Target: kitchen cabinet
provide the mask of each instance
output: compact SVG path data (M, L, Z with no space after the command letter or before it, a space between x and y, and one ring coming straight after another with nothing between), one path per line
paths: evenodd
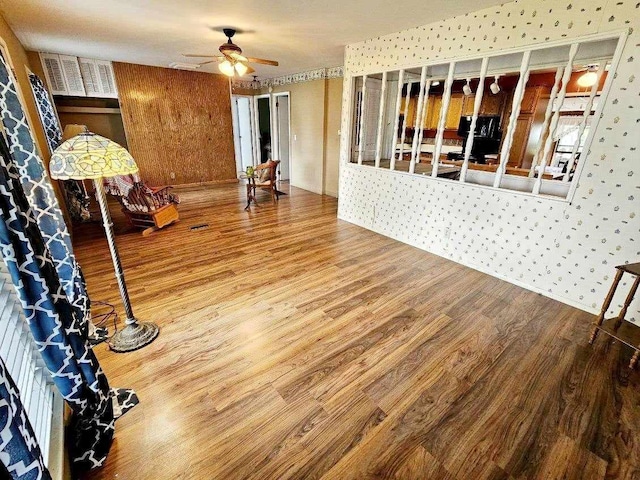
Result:
M449 107L445 117L445 129L452 129L457 130L462 113L463 105L463 94L453 94L450 99ZM429 96L427 104L427 110L424 122L424 128L430 130L437 130L442 106L442 96Z
M462 111L462 116L472 116L474 111L475 95L464 96Z
M464 99L465 96L462 94L452 94L450 99L449 106L446 116L445 121L445 129L457 130L460 122L460 119L462 115Z
M432 130L436 130L438 126L438 122L440 114L442 103L442 96L434 96L430 95L428 99L428 108L427 113L425 117L425 121L424 128Z
M526 87L521 103L521 107L520 114L531 114L535 113L535 112L540 95L542 87Z
M502 91L495 95L489 91L485 91L482 100L480 108L479 115L484 116L497 116L501 115L505 99L505 95Z
M505 98L504 92L499 92L496 96L489 91L485 91L483 96L478 114L480 116L497 116L501 115ZM472 116L474 111L475 95L470 95L468 96L464 96L463 101L461 116Z
M534 117L531 115L520 115L517 120L510 152L508 163L508 166L521 167L524 158L527 145L529 138L531 127Z
M416 123L416 119L415 118L416 114L417 98L415 97L410 97L409 100L408 111L406 108L406 103L407 97L403 97L402 99L400 112L404 115L406 111L406 120L407 118L406 125L408 127L414 127Z

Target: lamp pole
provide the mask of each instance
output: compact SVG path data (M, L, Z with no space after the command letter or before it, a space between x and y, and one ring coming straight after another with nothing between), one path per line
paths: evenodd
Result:
M123 271L113 232L113 225L108 207L107 200L101 177L93 180L97 199L100 209L102 215L103 223L114 267L115 274L126 315L125 327L114 334L111 338L109 342L111 349L117 352L125 352L138 349L152 342L159 335L159 328L156 324L148 322L138 322L133 313L126 285Z

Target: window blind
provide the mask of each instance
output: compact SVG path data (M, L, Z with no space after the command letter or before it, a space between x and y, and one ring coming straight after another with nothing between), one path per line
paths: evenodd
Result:
M59 422L55 415L60 416L62 412L57 412L60 402L56 400L56 394L55 387L33 339L10 275L4 262L0 262L0 355L19 390L21 400L35 434L44 459L45 465L49 465L53 426Z

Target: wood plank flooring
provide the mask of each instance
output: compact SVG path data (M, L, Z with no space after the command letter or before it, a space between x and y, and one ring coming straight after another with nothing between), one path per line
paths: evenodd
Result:
M157 341L140 351L117 355L102 345L95 348L112 386L135 388L142 403L116 423L116 437L106 466L86 479L405 479L640 479L640 377L626 368L631 352L601 335L593 349L586 344L591 315L449 261L336 219L337 200L293 188L275 207L265 193L259 192L260 205L245 213L243 185L181 189L180 223L146 237L128 229L121 215L115 215L118 243L135 312L140 319L156 321L162 328ZM121 309L107 245L99 224L83 226L75 232L76 251L93 299L114 303ZM208 227L191 232L190 226L207 223Z

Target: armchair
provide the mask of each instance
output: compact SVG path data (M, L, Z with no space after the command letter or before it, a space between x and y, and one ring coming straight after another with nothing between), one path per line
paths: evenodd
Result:
M270 192L272 199L274 203L279 200L279 194L276 183L277 179L277 170L280 160L270 160L255 167L254 171L258 178L256 179L255 188L261 188Z
M171 192L172 186L152 187L146 186L137 175L129 175L103 179L106 192L115 197L122 206L122 211L127 217L133 227L144 228L143 235L147 235L172 223L179 221L179 214L176 206L179 202L179 197Z

